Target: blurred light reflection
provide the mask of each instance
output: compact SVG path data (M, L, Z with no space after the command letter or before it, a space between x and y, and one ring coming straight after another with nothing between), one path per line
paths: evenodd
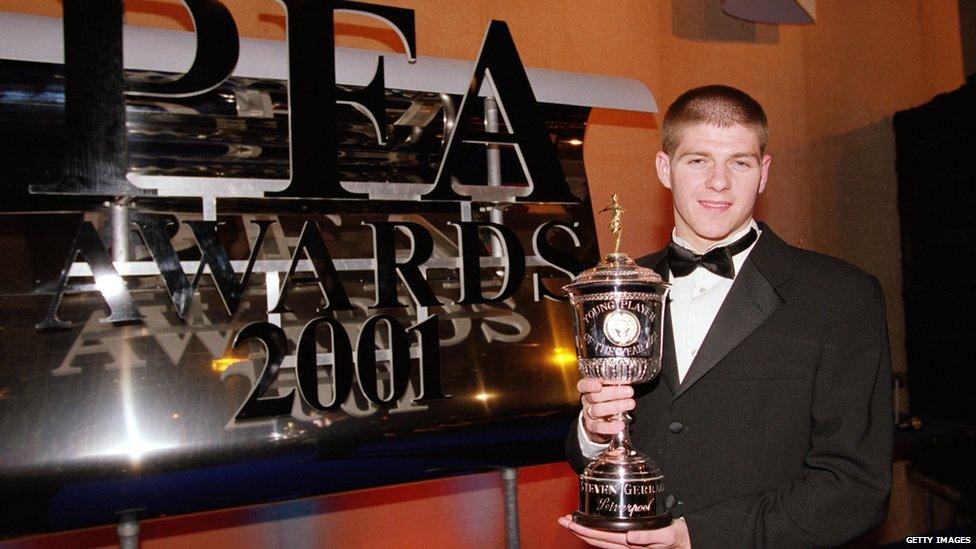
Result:
M575 351L573 350L562 347L555 347L550 357L551 362L560 367L566 367L575 366L577 362L577 357Z
M215 372L219 372L221 373L225 371L232 365L242 361L247 360L246 358L234 357L224 357L217 359L212 360L211 365L211 369Z
M107 298L115 297L121 294L124 288L124 282L120 275L114 274L107 275L96 277L95 284L96 289L104 295Z
M138 465L146 454L156 451L173 447L178 445L172 442L163 442L144 436L137 417L137 411L134 395L133 364L136 358L132 350L127 348L124 356L120 357L119 384L123 419L124 423L124 441L119 444L109 445L106 449L93 452L97 456L127 456L133 465Z

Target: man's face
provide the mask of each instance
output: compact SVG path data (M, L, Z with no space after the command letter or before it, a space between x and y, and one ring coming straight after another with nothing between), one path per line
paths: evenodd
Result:
M663 152L656 153L656 165L658 176L664 186L672 191L676 233L702 252L710 246L748 225L753 213L757 197L765 189L771 157L761 155L758 137L754 131L740 124L727 128L701 123L684 128L673 159Z

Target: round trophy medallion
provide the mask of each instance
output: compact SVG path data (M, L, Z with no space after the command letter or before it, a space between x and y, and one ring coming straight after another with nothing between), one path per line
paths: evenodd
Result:
M610 342L617 346L622 347L630 346L636 342L640 334L640 324L639 320L635 314L625 309L616 309L608 314L605 318L603 324L603 330L606 337Z

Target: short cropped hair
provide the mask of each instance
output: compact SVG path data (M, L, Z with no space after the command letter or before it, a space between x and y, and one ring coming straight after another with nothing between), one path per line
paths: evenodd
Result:
M767 118L761 105L745 92L729 86L719 85L709 85L689 90L676 99L668 109L665 115L662 130L663 151L669 156L673 156L678 146L682 131L692 124L705 123L725 128L737 125L743 125L754 131L758 137L761 155L765 154L768 138Z

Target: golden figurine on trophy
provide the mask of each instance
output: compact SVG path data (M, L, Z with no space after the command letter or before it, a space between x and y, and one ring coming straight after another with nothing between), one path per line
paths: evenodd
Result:
M612 255L616 256L619 255L620 240L622 231L621 218L625 210L620 206L618 193L614 193L611 197L611 202L609 206L601 210L600 213L608 211L612 213L609 225L610 232L616 236L614 250Z

